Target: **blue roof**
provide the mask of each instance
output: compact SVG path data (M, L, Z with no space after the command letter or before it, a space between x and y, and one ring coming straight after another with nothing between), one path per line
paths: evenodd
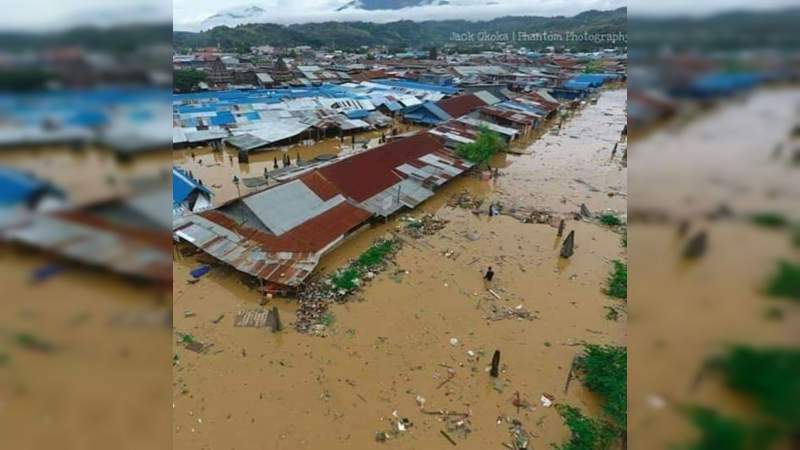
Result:
M591 89L592 85L590 82L582 82L572 79L564 83L563 87L568 89L577 90L587 90Z
M173 204L180 204L184 202L195 189L200 190L210 195L213 195L207 188L201 185L195 180L189 176L188 172L182 169L173 166L172 173L172 186Z
M358 110L352 110L345 113L346 116L350 119L360 119L366 117L370 114L370 111L362 109Z
M411 107L403 114L405 118L418 122L429 124L437 124L452 118L448 113L443 110L433 102L428 101L422 104Z
M37 178L31 174L19 170L6 167L0 167L0 204L7 205L17 204L26 201L32 196L45 191L49 191L62 197L64 193L47 182Z
M600 86L605 83L608 77L603 74L582 74L572 78L570 81L573 81L579 83L588 83L590 87L596 87Z

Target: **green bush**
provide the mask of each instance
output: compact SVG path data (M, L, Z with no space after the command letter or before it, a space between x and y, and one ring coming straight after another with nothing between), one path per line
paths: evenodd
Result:
M768 280L766 291L767 295L774 297L786 298L800 302L800 264L794 264L784 260L778 262L777 272Z
M585 348L585 354L577 360L576 369L581 372L581 381L588 389L603 399L603 410L612 421L617 430L621 432L627 428L627 349L621 346L599 345L587 344Z
M774 348L760 349L744 346L735 346L728 353L717 361L723 370L726 383L729 388L753 398L762 412L788 427L792 433L800 433L800 371L800 349L792 348Z
M578 409L568 405L558 404L556 408L571 433L569 441L564 444L554 444L553 448L557 450L607 450L616 436L615 432L607 422L591 418L586 416Z
M627 299L627 268L626 264L619 260L613 260L613 269L607 281L607 286L605 292L608 296L621 299Z
M456 149L456 154L460 157L479 165L486 163L493 155L505 147L505 143L501 137L496 133L484 126L480 126L478 135L474 143L464 144L459 145Z
M757 225L769 228L782 228L789 225L789 220L782 214L775 212L762 212L760 213L755 213L750 216L752 222Z
M688 445L677 446L675 450L760 450L769 448L776 436L776 432L768 427L749 425L735 419L723 416L713 410L701 407L689 407L682 410L699 432L699 436L696 441Z
M609 226L618 226L624 223L616 215L609 213L604 213L599 216L599 221L603 224Z

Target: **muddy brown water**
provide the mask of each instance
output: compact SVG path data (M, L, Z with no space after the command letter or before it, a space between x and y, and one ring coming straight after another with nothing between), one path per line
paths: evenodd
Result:
M30 280L34 271L55 262L46 255L3 244L0 248L0 283L3 287L0 317L0 448L23 449L61 448L66 449L118 448L123 449L169 449L171 442L171 412L166 399L170 391L171 330L169 324L171 293L131 283L113 275L76 266L66 261L54 261L64 270L35 285ZM118 159L113 152L95 148L77 149L57 147L34 149L3 149L0 153L0 164L25 169L62 187L75 205L130 192L130 180L169 176L170 150L153 152L127 160ZM52 345L50 352L31 349L20 344L21 335Z
M472 431L466 438L454 437L460 449L500 448L502 442L510 442L508 426L497 419L516 416L533 436L532 447L539 448L567 439L568 433L554 409L543 407L539 399L544 392L597 416L598 400L574 380L567 395L562 393L571 362L582 342L626 344L625 318L607 321L604 306L625 307L620 301L607 298L602 291L612 260L626 258L618 233L588 222L568 221L567 230L576 230L577 252L568 262L557 257L560 243L553 226L524 224L508 216L474 216L470 211L446 206L448 197L465 189L482 198L493 199L539 189L567 194L574 190L566 178L525 177L516 164L532 169L566 159L550 145L526 157L497 156L491 163L511 173L491 181L468 176L457 179L410 215L433 212L451 222L437 234L405 244L393 263L346 304L332 306L334 320L324 337L302 335L291 330L295 307L292 299L271 299L266 307L278 306L287 329L277 335L262 329L233 327L238 310L258 308L259 295L244 284L239 273L217 267L195 284L187 284L188 272L199 264L193 257L176 256L174 267L175 331L212 345L204 354L192 353L175 342L174 397L174 448L298 449L307 448L350 449L373 448L448 448L438 416L422 414L416 396L425 397L425 410L445 409L469 413ZM322 260L323 271L335 270L367 248L373 240L402 226L402 215L351 238ZM583 193L564 206L559 197L547 205L576 211L580 200L597 209L620 207L605 191L625 187L612 178L590 178L596 167L586 162L572 176L596 183L601 189ZM534 310L536 320L487 320L493 306ZM406 432L383 443L375 442L375 432L390 431L393 411L415 424ZM610 91L571 120L577 121L596 107L612 109L607 102L614 102L624 115L624 91ZM500 384L496 385L485 370L495 349L502 350ZM595 115L609 133L589 136L599 148L620 131L604 124L613 116ZM494 284L500 300L485 291L480 275L490 264L496 273ZM226 182L240 167L222 164L224 174L201 172ZM535 409L519 411L511 404L516 392ZM455 369L455 377L445 385L448 367ZM525 198L521 204L540 206L535 198ZM264 156L266 165L272 165L272 156ZM184 153L177 158L187 164Z
M691 388L703 362L733 344L749 344L757 347L796 346L800 340L800 308L792 302L766 298L762 292L779 259L799 261L798 249L791 246L788 231L757 228L740 216L758 211L775 211L797 220L800 201L796 172L788 163L788 151L798 144L789 134L795 125L800 92L797 88L761 89L747 96L723 103L690 122L669 127L631 145L630 168L631 210L659 211L669 221L652 223L630 223L631 302L629 310L630 356L629 417L631 447L661 449L690 441L697 434L676 406L692 404L713 408L726 415L746 420L753 418L753 406L747 399L724 387L719 377L710 374L695 388ZM689 235L703 229L709 233L708 251L699 261L688 263L680 257L687 238L678 237L677 223L683 219L691 222ZM735 217L712 221L704 217L716 208L725 203ZM771 308L778 308L784 315L783 320L768 320L765 316ZM781 157L772 157L777 145L787 146Z

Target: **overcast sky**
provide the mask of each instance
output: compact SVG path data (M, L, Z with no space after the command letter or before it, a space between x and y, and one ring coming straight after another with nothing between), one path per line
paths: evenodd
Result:
M432 5L412 8L406 8L400 11L355 11L351 10L336 12L336 8L346 4L350 0L234 0L224 3L218 0L174 0L174 28L178 30L196 30L201 22L208 17L220 11L253 5L259 6L269 11L269 21L277 23L289 23L316 22L328 20L349 21L360 20L376 22L385 22L406 19L414 20L459 18L477 20L484 20L505 15L572 15L590 9L614 9L625 5L626 0L451 0L449 5L436 6Z
M572 15L588 9L611 9L628 5L630 15L643 14L672 15L677 14L706 14L733 9L757 9L794 6L798 0L764 0L756 2L749 0L495 0L450 0L451 6L430 6L406 9L401 11L335 12L335 8L344 4L349 0L173 0L171 6L169 0L22 0L5 9L0 17L0 30L31 30L42 31L62 29L81 24L111 24L148 21L169 21L172 14L175 29L196 29L203 20L221 10L250 5L256 5L268 10L270 22L291 23L330 20L365 20L381 22L403 19L444 19L449 18L488 19L504 15Z

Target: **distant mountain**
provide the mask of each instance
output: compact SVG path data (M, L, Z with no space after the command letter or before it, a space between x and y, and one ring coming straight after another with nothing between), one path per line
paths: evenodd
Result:
M447 5L451 2L447 0L353 0L336 9L336 11L341 11L350 9L373 10L397 10L412 7L434 5Z
M245 50L253 46L270 45L282 47L309 45L317 47L356 48L363 46L385 45L391 48L411 47L426 48L448 44L454 44L453 35L457 33L501 33L510 34L516 32L539 33L627 33L627 11L625 7L609 11L587 11L572 17L508 16L486 21L449 20L416 22L407 20L384 23L360 22L330 22L283 25L271 23L252 23L233 27L223 26L200 32L188 32L174 31L173 44L177 49L196 48L220 45L224 50ZM605 42L593 42L587 41L573 42L530 41L515 43L530 48L541 48L551 45L561 45L580 50L600 49L615 46Z
M224 10L207 18L201 22L201 29L210 29L219 26L235 26L240 24L257 22L265 16L267 11L259 6L251 5Z

